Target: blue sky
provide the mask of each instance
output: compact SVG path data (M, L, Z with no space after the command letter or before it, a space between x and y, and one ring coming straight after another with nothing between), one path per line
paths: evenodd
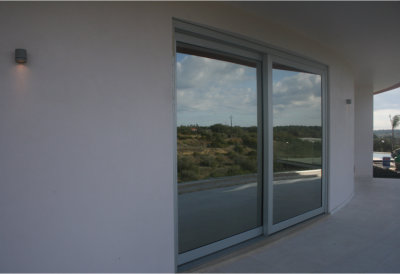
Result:
M229 125L231 114L233 118L233 125L246 126L252 126L257 125L257 97L256 86L257 82L256 69L251 67L213 59L177 53L176 57L177 79L177 125L184 125L196 124L204 126L220 123ZM293 72L274 69L273 74L273 101L274 125L321 125L321 119L320 76L306 73Z
M374 95L374 130L387 129L391 129L389 115L400 115L400 88L398 88L393 90Z

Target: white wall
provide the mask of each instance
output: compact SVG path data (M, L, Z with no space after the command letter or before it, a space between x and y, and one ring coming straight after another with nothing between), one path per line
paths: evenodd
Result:
M354 83L351 76L351 72L345 69L335 69L331 68L329 77L330 87L330 123L329 128L330 132L329 161L329 190L328 194L329 206L329 211L334 212L343 206L353 197L354 187L354 134L354 128L355 124L354 117L355 99L353 89ZM346 99L350 99L352 104L346 104Z
M173 137L175 130L173 126L173 46L172 17L189 20L247 36L276 46L294 51L329 65L330 77L330 172L329 207L332 211L347 200L353 191L354 107L345 105L345 99L354 99L352 74L342 64L340 57L332 55L318 44L279 26L220 3L10 3L0 3L0 261L0 272L153 272L174 271L174 226ZM14 48L27 48L29 61L26 66L16 65L12 58Z
M146 271L157 272L174 269L172 181L173 172L172 121L172 42L170 18L154 9L149 17L149 8L118 5L108 8L106 4L18 3L2 3L0 10L0 78L0 152L1 182L0 193L0 270L8 272L137 272ZM17 66L12 59L12 51L17 47L27 48L29 61L26 66Z
M371 181L373 171L372 167L373 149L373 90L368 81L364 81L364 85L356 85L355 92L356 99L355 124L355 177L357 181Z

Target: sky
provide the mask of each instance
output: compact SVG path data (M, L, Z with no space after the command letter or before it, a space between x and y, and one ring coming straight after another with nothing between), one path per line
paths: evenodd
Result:
M400 115L400 88L385 92L374 95L374 130L391 129L390 121L389 119L389 115Z
M208 58L177 53L176 63L177 73L177 126L196 124L203 126L207 126L218 123L230 125L230 116L234 126L257 126L257 94L256 89L257 81L256 68ZM312 74L273 69L273 102L274 126L281 125L321 125L321 76Z
M218 123L225 124L230 124L230 117L232 114L232 119L233 125L246 126L252 126L257 125L257 104L256 81L256 69L251 67L213 59L177 53L177 74L177 125L184 125L197 124L203 126L207 126Z
M273 69L272 77L273 79L273 126L292 125L321 126L321 76L313 74L300 72L296 72L284 70Z

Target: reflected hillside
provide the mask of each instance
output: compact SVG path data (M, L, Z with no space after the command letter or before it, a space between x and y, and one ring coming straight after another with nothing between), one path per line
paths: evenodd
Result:
M257 173L257 153L258 135L256 126L246 127L234 126L230 126L219 124L215 124L210 126L186 125L177 127L178 147L178 182L183 182L238 175L253 174ZM274 128L274 172L284 171L303 170L320 168L321 164L321 132L321 127L317 126L278 126Z
M177 130L178 140L178 182L191 181L212 178L253 173L257 173L257 127L244 127L234 126L232 127L220 124L215 124L211 126L179 126Z

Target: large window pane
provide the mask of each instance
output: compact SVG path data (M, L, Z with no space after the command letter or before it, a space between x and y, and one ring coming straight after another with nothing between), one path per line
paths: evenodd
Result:
M261 226L261 184L259 173L259 137L257 98L257 69L255 63L224 56L179 47L176 59L177 77L177 134L178 182L179 254Z
M321 178L322 164L322 148L321 81L321 76L283 65L274 63L272 72L273 84L273 167L274 174L273 185L273 224L279 223L322 206L322 182Z

